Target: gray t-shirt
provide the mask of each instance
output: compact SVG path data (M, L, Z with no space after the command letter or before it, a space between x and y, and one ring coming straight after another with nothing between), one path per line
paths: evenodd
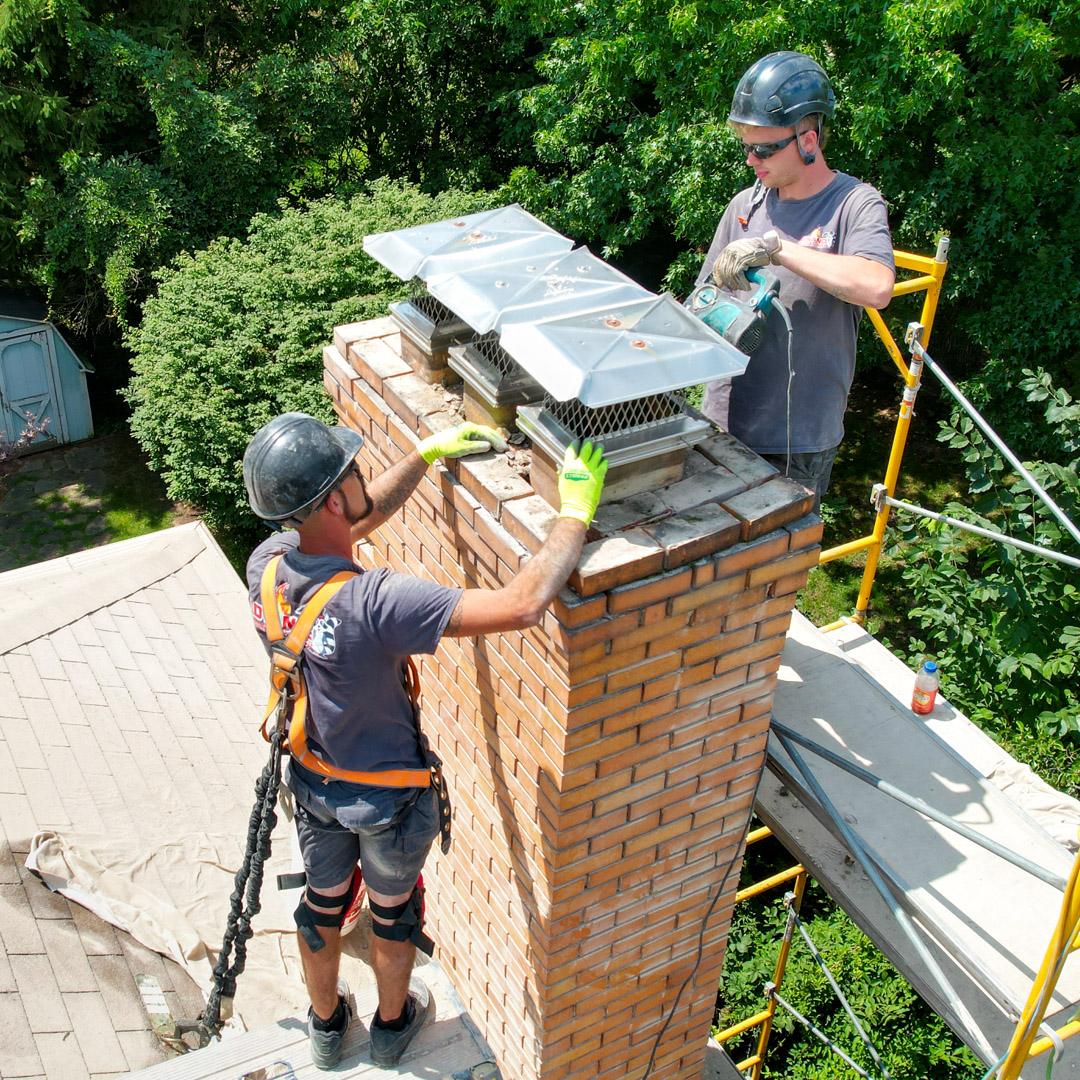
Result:
M780 300L789 312L793 327L791 399L791 452L810 453L837 447L844 437L843 418L855 367L857 332L863 309L840 300L784 267L768 267L781 281ZM759 236L774 228L784 241L838 254L862 256L896 269L884 200L875 188L838 171L826 188L807 200L780 199L772 188L751 215L752 187L735 196L722 217L696 283L706 282L721 250L734 239ZM766 339L752 355L745 373L731 381L727 429L757 453L778 454L787 450L788 335L782 319L774 310L768 317ZM702 410L723 425L725 419L718 404L722 396L718 383L709 385ZM753 292L736 293L742 300L752 297ZM739 219L750 219L745 228Z
M323 608L304 647L304 670L309 699L306 727L309 746L318 756L339 767L356 771L424 768L410 701L403 680L406 656L434 652L462 591L383 569L363 570L347 559L299 553L299 534L291 532L271 536L256 548L246 565L249 596L257 630L268 650L260 590L262 572L272 556L284 554L277 571L276 582L285 633L319 586L342 569L359 572Z

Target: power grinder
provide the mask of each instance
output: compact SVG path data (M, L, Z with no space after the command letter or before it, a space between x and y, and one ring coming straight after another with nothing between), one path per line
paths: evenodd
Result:
M758 286L753 296L746 301L724 291L712 282L699 286L690 296L688 306L693 313L738 349L748 355L761 345L765 335L767 317L780 292L780 282L776 275L763 268L748 268L745 276Z

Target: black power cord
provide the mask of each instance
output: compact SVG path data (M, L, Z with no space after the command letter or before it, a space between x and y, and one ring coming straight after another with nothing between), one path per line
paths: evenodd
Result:
M761 777L759 773L749 814L735 851L725 870L716 892L702 920L698 936L697 951L694 966L680 987L669 1012L654 1042L648 1063L640 1080L647 1080L652 1070L660 1043L675 1013L682 995L695 976L702 958L704 938L708 923L718 901L724 893L725 886L735 866L740 860L753 818L753 806L756 802L757 791L760 785Z

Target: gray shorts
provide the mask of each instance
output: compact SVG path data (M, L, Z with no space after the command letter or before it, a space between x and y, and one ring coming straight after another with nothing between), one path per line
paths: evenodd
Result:
M289 785L295 797L295 822L308 883L317 891L332 889L348 879L359 861L365 883L370 890L387 895L407 894L414 887L435 837L439 834L438 798L433 788L372 788L335 781L325 785L320 782L306 783L294 763L290 762Z
M817 514L820 510L821 499L828 489L835 460L839 446L824 451L791 453L790 471L787 470L787 454L764 454L760 456L772 464L784 475L810 489L816 495L813 510Z

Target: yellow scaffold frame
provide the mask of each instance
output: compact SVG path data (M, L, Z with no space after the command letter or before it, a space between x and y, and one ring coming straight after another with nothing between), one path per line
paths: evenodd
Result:
M948 238L944 237L939 241L934 258L898 251L894 252L897 268L916 272L918 276L895 281L893 297L926 291L920 321L923 327L922 344L926 345L931 333L944 277L947 268ZM894 496L913 411L913 405L919 386L919 375L911 371L880 313L876 309L866 308L867 314L904 381L905 386L884 480L885 493L889 498ZM846 622L864 623L887 524L889 508L881 499L872 534L822 551L819 558L820 565L866 549L867 559L854 614L822 628L826 631L837 628Z
M761 1026L756 1054L738 1063L738 1071L746 1073L749 1069L752 1080L760 1080L762 1069L765 1061L776 1009L776 999L769 991L765 1009L718 1033L715 1037L720 1045L748 1030ZM808 879L808 873L800 863L736 892L736 903L776 888L791 881L795 881L793 906L797 914L800 910ZM772 981L769 985L777 990L782 986L791 944L791 925L789 921L777 960ZM767 825L751 831L747 838L747 845L769 838L774 834Z

